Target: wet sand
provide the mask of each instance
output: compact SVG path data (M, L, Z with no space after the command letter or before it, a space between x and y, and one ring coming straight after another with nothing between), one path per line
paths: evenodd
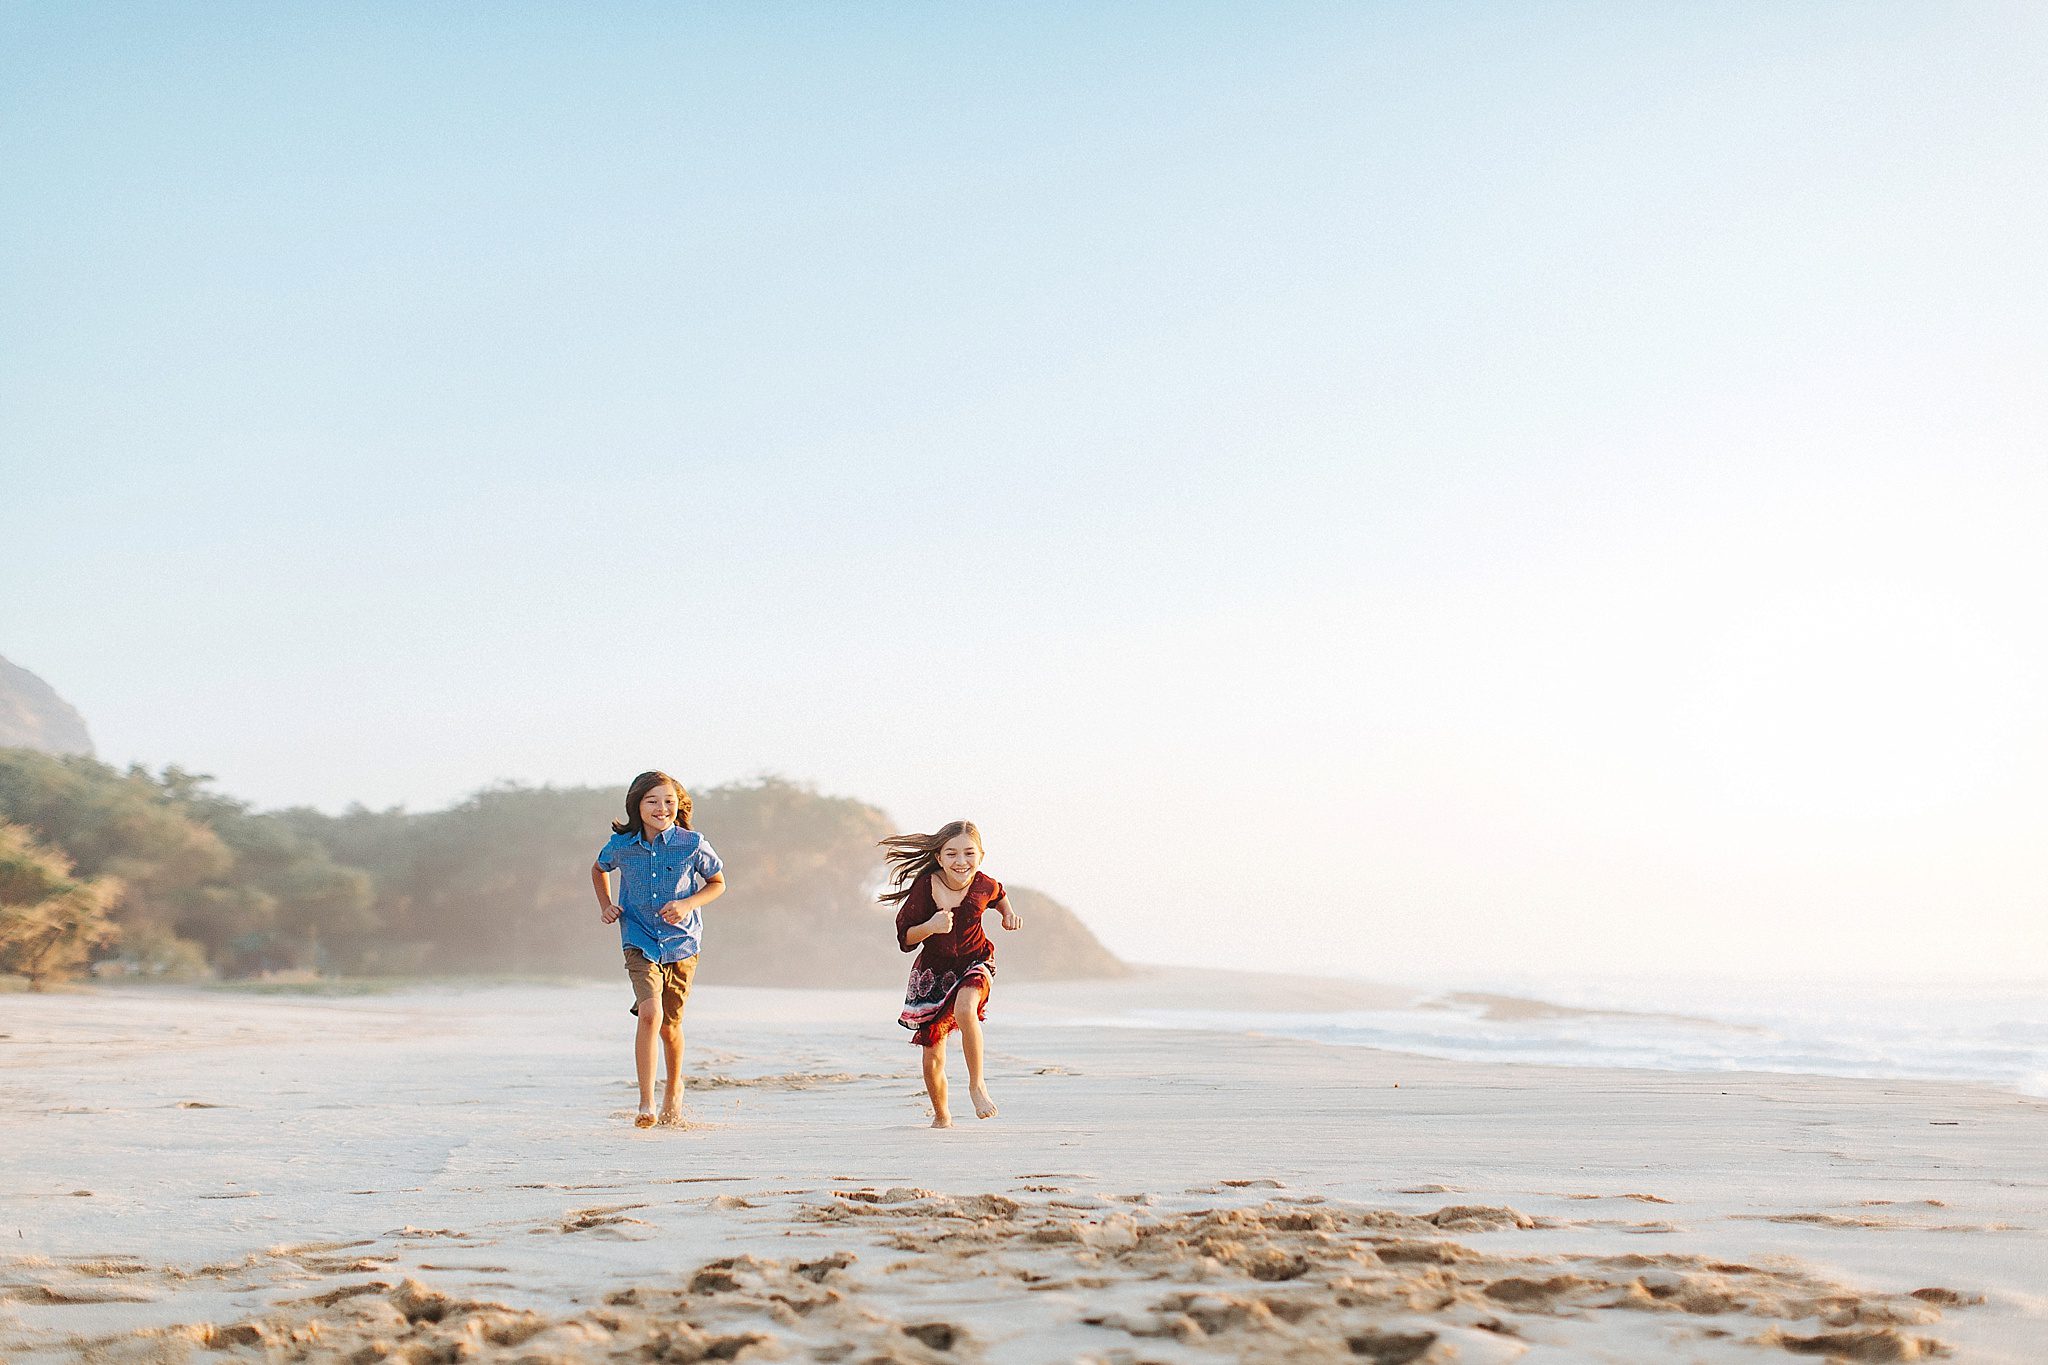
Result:
M1260 1037L1085 1026L1120 1003L1215 999L1216 974L1153 973L1133 982L999 987L988 1024L997 1120L973 1120L955 1056L956 1128L934 1133L890 995L703 987L691 1005L686 1128L634 1131L624 987L485 987L337 998L143 990L0 997L0 1354L11 1360L584 1360L1063 1361L1362 1360L1375 1362L1889 1360L2039 1361L2048 1338L2048 1102L1969 1086L1463 1064ZM1292 993L1291 983L1244 977L1231 997L1248 1008ZM1327 1008L1355 1008L1371 988L1329 983Z

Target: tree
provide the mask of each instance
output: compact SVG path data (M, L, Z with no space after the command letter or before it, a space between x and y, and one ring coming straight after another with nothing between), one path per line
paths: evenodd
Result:
M82 877L110 877L122 888L115 913L130 947L163 947L171 961L185 957L178 944L189 923L207 918L197 889L230 874L234 856L213 831L177 807L147 773L135 768L126 773L83 756L56 756L19 748L0 749L0 820L24 826L45 844L62 852Z
M168 802L211 830L233 857L229 877L198 887L187 897L180 932L205 944L214 962L233 975L285 968L353 967L363 939L376 928L372 880L364 870L338 865L325 846L278 816L251 812L246 803L207 790L209 778L171 767L155 780Z
M84 966L93 951L117 936L108 914L119 887L108 879L82 881L74 879L71 864L63 855L42 845L21 827L0 823L0 972L22 975L39 991L48 980L66 978Z
M247 804L210 790L211 778L173 766L156 775L137 766L124 772L85 757L59 757L21 749L0 749L0 820L22 825L69 858L83 876L109 876L122 890L113 911L123 931L123 955L137 971L187 974L207 963L231 975L281 968L354 968L360 946L376 939L371 877L337 863L323 844L281 817L251 812Z

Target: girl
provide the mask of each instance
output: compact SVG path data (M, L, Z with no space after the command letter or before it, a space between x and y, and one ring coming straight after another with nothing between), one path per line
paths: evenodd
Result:
M982 929L982 917L989 908L998 910L1004 930L1015 931L1022 923L1010 908L1002 885L978 871L984 855L980 833L973 823L957 819L932 834L903 834L882 840L893 889L880 898L897 906L896 932L900 950L921 949L911 971L901 1023L923 1049L923 1075L934 1113L933 1128L951 1127L943 1040L956 1025L960 1032L975 1113L984 1120L999 1112L984 1084L982 1022L994 974L994 947Z
M612 823L613 833L590 870L603 924L619 923L626 969L633 986L637 1021L635 1056L639 1094L636 1128L680 1124L682 1039L681 1017L697 963L701 931L700 908L724 894L723 864L707 841L690 829L691 801L679 782L661 771L648 771L634 778L625 800L625 821ZM653 1050L658 1026L667 1071L663 1103L658 1119L652 1107Z

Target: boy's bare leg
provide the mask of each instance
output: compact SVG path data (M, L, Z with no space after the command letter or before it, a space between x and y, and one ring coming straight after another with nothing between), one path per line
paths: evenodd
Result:
M922 1063L924 1080L934 1113L932 1128L949 1128L951 1123L948 1101L948 1088L945 1074L944 1039L923 1049Z
M954 1015L961 1037L970 1086L970 1097L977 1116L983 1119L994 1117L999 1112L985 1086L983 1071L984 1044L978 1009L984 996L980 989L968 985L957 993Z
M680 1015L676 1019L663 1022L661 1033L666 1073L663 1103L658 1121L666 1126L680 1124L680 1106L681 1088L680 1069L684 1045L684 1038Z
M659 997L642 1002L637 1020L635 1043L635 1058L639 1095L639 1115L652 1121L654 1115L653 1092L654 1047L658 1027Z

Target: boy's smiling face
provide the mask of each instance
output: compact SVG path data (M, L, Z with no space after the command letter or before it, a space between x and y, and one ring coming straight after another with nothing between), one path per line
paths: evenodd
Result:
M642 798L639 805L639 813L644 830L649 838L660 835L676 823L678 804L676 791L665 782L648 791Z

